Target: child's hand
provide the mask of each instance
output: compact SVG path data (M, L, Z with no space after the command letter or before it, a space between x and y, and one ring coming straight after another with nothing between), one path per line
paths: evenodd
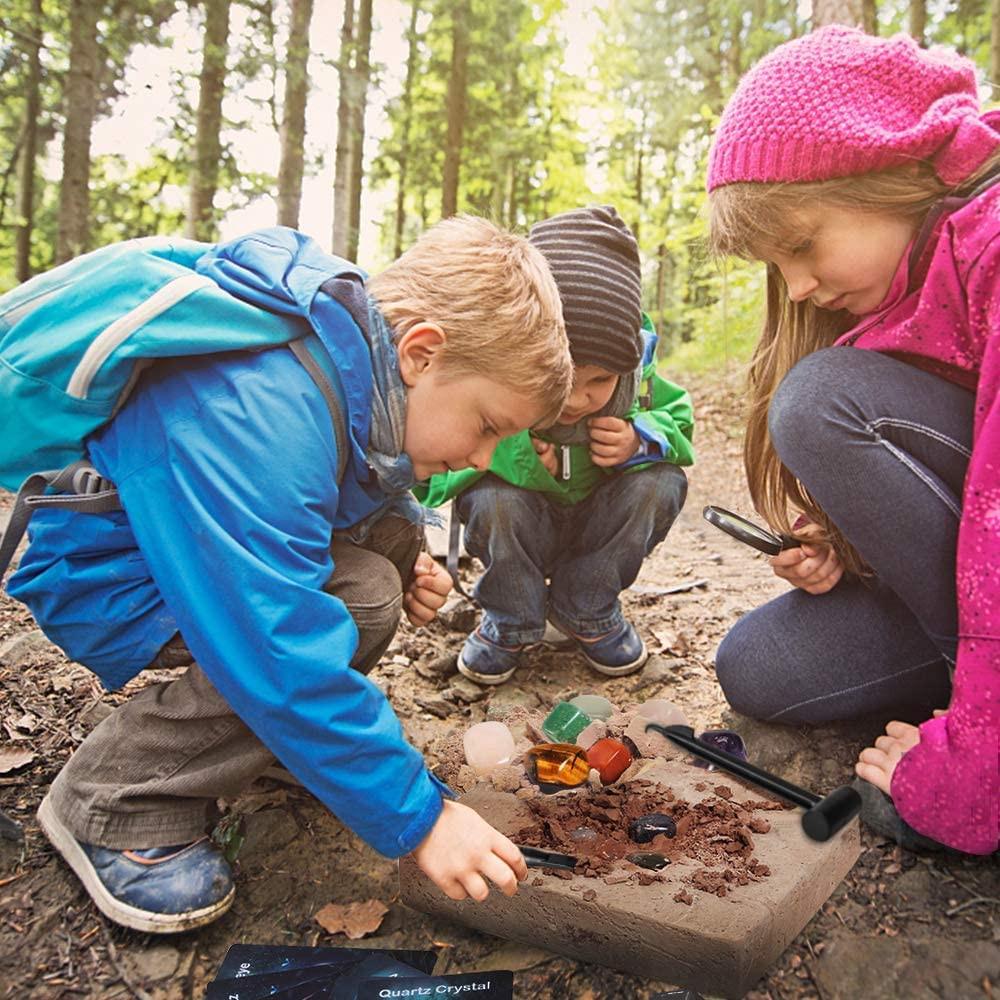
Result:
M445 601L452 588L453 582L447 570L425 552L421 552L416 559L413 570L413 578L403 597L403 601L408 620L415 626L425 625L432 621Z
M769 561L776 575L811 594L823 594L834 588L843 575L843 566L836 551L829 545L805 543L799 547L786 550L770 558ZM798 534L816 534L822 529L817 525L810 523L798 528Z
M897 721L891 721L886 728L886 735L879 737L875 742L875 746L863 750L855 767L856 774L889 795L892 779L896 766L903 755L921 741L918 728L912 725Z
M633 456L639 448L640 438L631 422L617 417L606 416L591 418L588 422L590 438L590 452L593 463L598 466L609 467L623 463Z
M531 440L535 451L538 456L541 463L551 476L555 477L557 473L558 462L555 447L551 442L547 442L533 436L532 435Z
M422 871L451 899L460 900L470 897L481 902L490 894L487 880L509 896L516 894L518 882L527 878L527 866L517 847L470 808L452 800L444 800L441 814L429 833L411 854Z

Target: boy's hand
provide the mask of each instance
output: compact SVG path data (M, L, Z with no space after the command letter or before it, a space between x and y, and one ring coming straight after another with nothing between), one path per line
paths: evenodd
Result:
M554 444L532 436L531 439L534 449L541 463L551 476L555 477L557 473L558 461Z
M481 902L490 894L487 880L509 896L516 894L518 882L527 878L527 866L517 847L480 817L473 809L452 800L444 800L442 811L430 832L411 854L422 871L451 899L460 900L470 897Z
M799 547L786 550L770 558L769 561L776 575L811 594L823 594L834 588L843 575L843 567L837 553L831 546L805 543ZM798 534L816 534L821 530L819 526L809 522L798 529Z
M414 564L412 581L403 596L403 602L408 620L415 626L425 625L432 621L445 601L453 586L453 582L447 570L425 552L420 552Z
M635 454L640 445L640 437L630 421L615 417L606 416L588 419L591 459L596 466L611 467L625 462Z

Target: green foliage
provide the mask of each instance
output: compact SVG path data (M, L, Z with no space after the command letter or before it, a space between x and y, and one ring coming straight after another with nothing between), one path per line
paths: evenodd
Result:
M485 215L509 226L525 227L538 218L592 200L585 179L587 149L577 124L588 99L579 81L561 68L566 40L557 33L555 23L563 8L562 0L529 3L519 0L501 4L475 0L471 3L470 47L459 210ZM392 101L386 109L392 132L382 143L371 176L375 184L397 183L401 164L406 160L408 236L412 237L440 217L440 185L446 127L445 99L451 62L451 5L445 0L427 0L415 37L417 68L411 102L409 133L404 97ZM390 246L391 219L383 228L387 253Z

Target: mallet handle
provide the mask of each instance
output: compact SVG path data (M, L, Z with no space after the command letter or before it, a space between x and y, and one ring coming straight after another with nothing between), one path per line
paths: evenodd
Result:
M820 797L773 774L696 739L692 727L678 725L664 726L648 722L646 730L655 730L685 750L714 764L726 771L749 781L808 810L821 801Z

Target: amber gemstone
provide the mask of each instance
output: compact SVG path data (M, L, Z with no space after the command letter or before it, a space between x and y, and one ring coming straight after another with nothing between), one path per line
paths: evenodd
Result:
M633 757L628 748L620 741L610 738L604 738L591 745L587 751L587 756L590 766L598 770L602 783L606 785L612 783L618 779L632 763Z
M558 788L570 788L578 786L587 781L590 769L587 752L575 744L551 743L553 744L539 744L527 751L529 770L535 781L545 790L545 786L554 786Z

